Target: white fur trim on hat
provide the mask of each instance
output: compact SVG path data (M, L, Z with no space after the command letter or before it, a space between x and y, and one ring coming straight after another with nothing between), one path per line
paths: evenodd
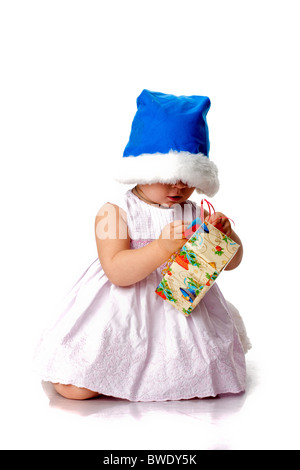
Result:
M179 181L196 188L198 193L202 193L210 197L214 196L217 192L219 188L218 171L216 165L212 162L203 154L194 154L183 151L179 152L171 150L168 154L157 153L153 154L144 154L136 156L123 157L114 173L114 179L120 183L129 184L147 184L158 183L173 184Z

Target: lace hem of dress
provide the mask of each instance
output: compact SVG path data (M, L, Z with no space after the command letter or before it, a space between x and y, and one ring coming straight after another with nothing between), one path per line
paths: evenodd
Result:
M246 386L241 385L233 389L229 387L219 392L215 392L213 391L205 393L189 392L191 393L174 393L173 395L161 396L163 395L151 396L151 395L139 397L138 395L132 395L124 393L116 393L109 391L103 390L95 386L88 385L83 381L79 381L71 379L67 380L51 376L45 376L41 378L41 382L59 383L63 385L73 385L79 388L87 388L92 391L97 393L101 396L111 397L132 402L158 402L175 401L196 399L215 398L224 395L238 395L246 392Z

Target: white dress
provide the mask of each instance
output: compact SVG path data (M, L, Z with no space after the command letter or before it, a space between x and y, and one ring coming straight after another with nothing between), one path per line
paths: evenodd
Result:
M207 397L227 393L238 393L244 391L246 378L245 353L250 346L242 320L235 308L225 300L216 283L211 288L188 318L157 295L155 290L162 278L162 269L158 268L145 279L129 287L117 287L109 281L97 258L81 276L66 298L64 307L55 324L44 333L38 346L35 357L36 368L43 380L82 387L107 395L135 401L160 401ZM127 214L132 249L136 249L159 237L164 226L178 218L178 205L166 209L148 205L128 190L119 205ZM196 205L188 200L184 207L184 219L189 221L196 216Z

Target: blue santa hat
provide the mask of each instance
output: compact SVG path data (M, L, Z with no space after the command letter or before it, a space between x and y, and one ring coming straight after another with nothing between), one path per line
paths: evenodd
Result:
M177 96L144 90L137 99L137 111L133 121L129 141L124 151L122 160L115 175L116 180L122 183L140 184L165 183L173 184L180 180L191 187L195 187L199 193L203 193L210 197L214 195L219 190L218 171L216 165L209 160L209 150L210 146L206 116L210 106L210 98L203 96Z

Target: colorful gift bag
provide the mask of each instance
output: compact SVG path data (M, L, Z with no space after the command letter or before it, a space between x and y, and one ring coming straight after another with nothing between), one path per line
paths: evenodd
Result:
M167 264L166 272L155 292L165 300L171 303L172 305L186 316L189 316L210 288L221 272L231 260L240 246L214 226L207 222L200 225L179 252L175 253Z

